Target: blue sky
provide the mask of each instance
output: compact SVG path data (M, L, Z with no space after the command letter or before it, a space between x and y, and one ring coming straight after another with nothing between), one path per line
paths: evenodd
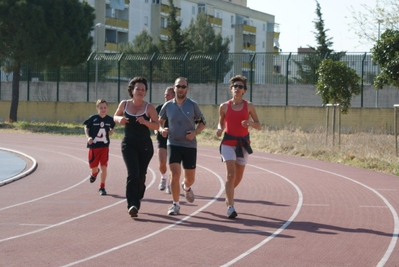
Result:
M314 34L315 28L313 22L316 18L315 9L316 11L316 0L247 0L247 6L252 9L271 14L275 16L275 22L280 24L280 46L283 52L296 52L298 47L316 46L315 36ZM353 23L353 19L351 13L352 7L357 11L364 11L362 4L372 7L376 5L376 0L319 0L323 19L325 24L325 28L328 29L327 36L332 38L333 44L332 48L336 51L359 52L369 52L373 45L372 43L360 44L358 38L350 28L349 24Z

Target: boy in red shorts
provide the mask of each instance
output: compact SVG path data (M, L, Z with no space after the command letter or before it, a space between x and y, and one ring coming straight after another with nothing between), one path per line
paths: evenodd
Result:
M107 115L108 105L106 101L100 98L96 103L97 114L92 115L82 123L85 125L84 130L85 134L88 139L87 146L89 148L88 157L89 166L91 170L91 174L89 179L91 183L94 183L101 168L101 180L99 190L100 195L106 195L105 184L107 173L107 169L109 153L109 148L110 140L109 136L113 134L115 125L113 117Z

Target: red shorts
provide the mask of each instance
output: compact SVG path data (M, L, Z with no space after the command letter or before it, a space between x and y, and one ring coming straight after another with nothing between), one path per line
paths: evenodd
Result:
M107 167L108 163L109 153L109 147L103 147L99 148L89 148L88 157L89 167L91 168L95 168L99 166L99 165Z

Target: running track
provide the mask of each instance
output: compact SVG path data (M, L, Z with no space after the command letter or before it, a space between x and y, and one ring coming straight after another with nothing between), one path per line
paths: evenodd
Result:
M0 147L19 151L35 159L38 165L35 171L24 178L0 187L0 266L285 266L399 266L399 247L398 243L399 221L399 177L352 167L294 157L256 152L250 156L244 179L236 191L236 209L239 215L235 220L226 219L223 188L224 166L219 159L218 148L202 147L198 149L197 179L193 189L196 195L195 203L189 204L181 197L181 216L166 216L172 197L158 190L157 155L153 156L147 176L147 190L138 219L134 220L128 215L124 196L126 172L120 150L120 140L112 140L110 151L109 172L106 186L108 196L100 196L97 192L98 183L90 184L88 180L87 151L84 138L78 137L12 133L1 132Z

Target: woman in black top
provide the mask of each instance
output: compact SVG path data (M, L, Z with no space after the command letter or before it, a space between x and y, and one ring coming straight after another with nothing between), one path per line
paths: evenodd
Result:
M151 135L150 129L157 130L159 126L157 112L154 106L144 100L147 90L147 80L142 77L135 77L129 82L128 91L131 99L121 101L114 115L115 122L125 126L124 137L121 144L121 149L123 157L127 170L126 196L128 212L131 217L137 217L138 210L140 209L141 200L144 195L146 187L145 183L147 170L150 161L154 153L154 149L150 135Z

